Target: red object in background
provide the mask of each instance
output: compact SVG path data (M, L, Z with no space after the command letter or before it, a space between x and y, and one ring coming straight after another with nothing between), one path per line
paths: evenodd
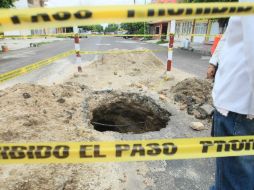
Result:
M219 35L217 35L214 40L214 42L211 48L211 54L213 55L214 52L222 36L221 34Z
M74 41L77 45L79 42L79 36L77 35L75 35L74 40Z

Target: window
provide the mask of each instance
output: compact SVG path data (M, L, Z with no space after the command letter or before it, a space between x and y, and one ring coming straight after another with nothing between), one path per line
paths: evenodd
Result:
M195 30L195 32L193 33L198 34L206 34L207 24L208 23L196 23Z
M156 26L155 31L156 34L160 34L160 27L158 26Z

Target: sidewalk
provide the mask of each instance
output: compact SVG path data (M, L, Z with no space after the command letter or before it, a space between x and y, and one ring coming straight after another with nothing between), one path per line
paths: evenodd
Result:
M210 50L212 46L212 44L196 43L190 43L190 48L187 50L186 48L186 51L190 51L196 52L202 54L200 55L209 56L211 55ZM182 48L182 42L177 40L174 43L174 48ZM148 41L144 41L148 43L152 43L156 44L159 40L150 40ZM158 45L168 47L168 42L161 44Z

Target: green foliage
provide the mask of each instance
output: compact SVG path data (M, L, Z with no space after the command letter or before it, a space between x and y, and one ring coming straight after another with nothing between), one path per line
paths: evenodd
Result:
M110 24L106 27L105 32L114 32L118 30L119 26L116 24Z
M90 26L82 26L78 27L81 28L85 31L101 32L103 31L103 26L99 25L92 25Z
M125 23L121 24L121 28L128 31L129 34L148 34L148 24L143 22L138 22L140 23Z
M103 26L99 25L93 25L92 27L92 31L97 32L103 32Z
M13 0L0 0L0 8L9 8L14 7L13 1L14 2Z

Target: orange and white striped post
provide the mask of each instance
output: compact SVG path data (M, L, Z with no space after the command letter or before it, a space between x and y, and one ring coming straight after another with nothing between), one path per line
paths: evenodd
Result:
M175 20L172 20L171 23L169 38L168 51L167 69L166 73L167 72L170 72L172 70L173 58L173 49L174 43L175 27Z
M174 38L175 32L176 22L175 20L171 20L170 23L170 29L169 38L168 51L168 55L166 67L166 70L164 78L165 80L169 80L170 74L171 69L172 71L173 59L173 54ZM176 3L176 0L157 0L157 3Z
M76 56L76 62L77 64L81 64L81 60L80 49L80 41L78 33L76 33L74 37L75 48ZM80 66L78 66L78 72L82 72L82 67Z

